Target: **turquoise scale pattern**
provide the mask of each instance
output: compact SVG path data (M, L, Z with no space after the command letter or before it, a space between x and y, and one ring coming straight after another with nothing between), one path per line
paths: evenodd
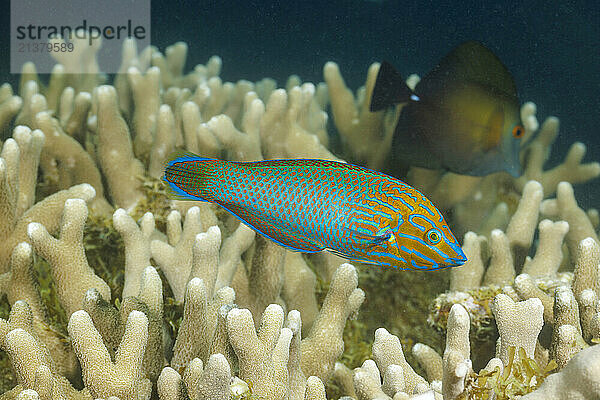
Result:
M389 220L402 211L384 201L389 196L380 189L393 193L400 193L412 188L389 176L352 165L321 160L272 160L253 163L228 163L223 165L223 170L217 174L217 202L243 219L235 210L244 209L261 220L270 222L269 226L259 226L260 222L246 221L253 225L257 223L258 230L285 246L303 251L318 251L329 249L353 258L367 259L370 255L360 244L360 233L370 236L377 236L379 228L369 216L376 213Z

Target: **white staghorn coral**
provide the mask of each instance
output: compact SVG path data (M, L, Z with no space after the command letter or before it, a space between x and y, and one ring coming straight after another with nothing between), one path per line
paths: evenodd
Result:
M313 375L318 377L325 381L332 375L336 359L343 353L343 346L342 334L346 319L356 312L364 300L365 295L363 291L357 287L358 281L355 268L350 264L342 264L336 271L332 280L331 285L320 311L307 337L302 342L302 359L301 363L303 372L308 376Z
M284 399L287 393L289 382L289 375L287 367L289 356L289 349L292 333L290 329L283 327L283 311L280 306L270 305L263 314L259 331L255 331L253 318L249 310L234 309L229 312L227 319L228 334L239 361L240 375L243 379L253 382L253 387L257 394L274 400L279 399Z
M23 102L22 98L13 94L12 87L7 83L0 86L0 131L3 137L7 137L8 135L10 123L20 110Z
M494 303L494 312L500 336L500 346L497 352L496 357L500 358L506 366L508 362L508 352L510 347L523 348L528 357L532 358L535 350L536 341L543 324L543 307L540 300L535 298L516 303L505 294L500 294L496 296ZM528 316L527 319L523 319L524 314Z
M76 398L78 392L72 388L67 379L57 373L57 368L46 347L41 342L33 330L31 311L25 301L17 301L13 307L8 323L1 321L2 330L12 329L4 333L3 346L7 352L15 368L18 382L21 388L34 389L41 394L43 399L63 396Z
M236 292L236 301L251 311L257 320L263 310L270 304L280 302L279 298L283 285L283 275L285 256L286 250L270 241L260 236L256 238L254 246L254 252L246 268L239 266L231 285Z
M479 286L484 273L484 266L481 253L481 244L485 241L485 237L479 236L473 232L468 232L464 237L462 248L463 251L467 257L467 262L460 268L453 269L450 279L450 290L457 291L469 289Z
M52 117L50 111L42 111L35 114L34 126L42 131L46 138L40 160L41 169L48 180L55 182L58 188L62 189L76 184L87 183L91 185L97 193L90 205L99 213L105 213L111 208L104 196L104 187L101 181L100 171L91 156L83 148L79 142L65 133L62 129L58 120Z
M135 133L134 144L134 150L137 157L148 158L154 139L153 132L157 114L160 104L159 92L160 90L160 71L158 67L152 67L147 70L144 75L136 67L132 67L127 70L128 80L133 96L134 108L132 124Z
M429 388L425 379L418 375L407 362L399 340L396 336L392 335L383 328L379 328L375 333L375 340L373 344L373 354L379 371L387 372L389 367L393 365L399 366L402 370L402 375L404 380L403 391L409 394L416 393L421 393Z
M83 245L83 228L88 212L85 202L80 199L69 199L65 203L61 226L60 239L56 239L50 235L44 226L38 223L29 224L27 233L36 252L46 259L52 266L53 279L57 285L57 294L68 315L80 309L86 291L90 288L96 288L105 299L111 299L110 289L106 283L94 273L88 264Z
M50 324L47 309L43 303L39 290L39 286L35 278L35 273L33 269L33 254L31 246L27 243L21 243L15 247L12 255L10 271L0 276L0 291L6 294L9 303L14 305L11 313L17 309L17 304L25 303L30 310L32 327L29 331L35 334L48 350L52 358L56 361L57 371L63 375L72 378L78 374L77 362L71 349L64 342L58 333L48 328Z
M151 236L155 231L155 223L153 214L149 212L144 214L139 225L131 218L124 209L117 209L113 215L113 225L123 238L125 247L125 272L123 294L123 298L135 295L139 292L142 274L144 269L149 265L151 256L150 245Z
M369 113L370 97L379 68L378 64L371 65L367 73L366 90L363 96L363 101L359 102L347 87L340 73L338 65L332 62L327 62L324 67L323 74L328 87L333 116L336 126L342 135L343 142L347 152L351 155L351 159L357 162L361 162L375 169L381 168L391 145L393 126L384 124L383 113Z
M60 109L58 113L60 124L64 127L64 131L70 136L77 136L77 140L81 142L85 140L83 136L87 122L87 116L90 110L92 101L90 93L86 92L80 92L75 95L74 89L70 87L64 89L60 98ZM52 106L48 106L52 109Z
M82 366L83 380L93 397L101 397L116 396L122 399L140 399L149 398L151 387L151 382L143 377L142 361L148 338L148 320L144 314L135 310L129 314L122 339L113 363L101 337L94 327L91 319L88 314L83 311L76 311L71 317L69 323L69 333L73 340L73 346Z
M216 315L223 305L233 306L235 294L231 288L225 287L214 293L212 286L206 287L204 280L196 277L190 280L187 286L183 319L180 326L173 350L173 356L171 360L171 366L179 371L184 370L195 357L204 360L208 360L216 331L217 319Z
M164 344L163 323L164 305L163 301L162 282L157 272L153 267L149 266L144 271L139 294L135 297L124 298L121 311L123 321L134 310L144 312L148 321L148 336L143 359L144 374L154 382L157 378L166 362L163 348Z
M13 248L20 242L29 241L27 234L27 225L33 221L38 221L44 224L50 232L54 233L58 230L64 202L70 198L81 198L89 202L95 195L95 191L90 185L86 184L77 185L65 190L60 191L29 207L34 197L32 182L37 179L37 168L31 168L37 165L39 152L44 141L42 131L31 131L24 127L16 127L15 131L17 138L21 137L20 141L8 139L3 145L0 161L0 213L2 217L2 224L0 224L0 235L3 244L0 248L0 271L5 272L8 268L8 261ZM19 141L32 143L22 151L18 145ZM25 179L21 176L28 176L26 171L30 172L35 174ZM24 180L22 189L20 179ZM21 166L21 163L29 163Z
M282 297L288 307L299 311L302 316L302 333L307 335L318 314L318 306L316 298L313 294L316 286L316 274L310 269L302 256L298 253L290 252L286 252L284 266L284 279L282 291Z
M168 215L167 232L169 243L158 240L153 240L150 245L151 254L165 275L169 283L177 301L182 301L192 267L192 250L196 236L202 231L202 224L200 218L200 209L197 207L192 207L187 212L182 230L180 223L181 217L178 211L173 211Z
M140 161L134 157L130 131L119 112L116 91L112 86L100 86L95 92L97 104L97 128L98 143L97 148L99 164L106 179L109 192L115 204L120 207L129 208L133 207L142 196L139 176L143 174L144 168Z
M469 336L470 322L468 314L462 306L456 304L451 308L448 320L448 326L446 342L446 346L443 357L443 371L442 386L444 398L450 400L455 399L461 395L465 389L465 381L472 368L470 358L471 349L470 348Z

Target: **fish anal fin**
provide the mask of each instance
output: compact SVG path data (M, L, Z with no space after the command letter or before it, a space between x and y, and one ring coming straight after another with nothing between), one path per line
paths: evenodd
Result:
M218 204L226 210L259 233L280 245L292 251L311 253L323 251L325 249L305 237L288 229L284 226L281 226L274 221L256 215L242 206L231 204Z
M348 260L363 263L363 264L378 265L379 263L375 261L370 260L353 256L337 250L329 248L327 248L323 249L337 256L348 259Z
M408 87L400 74L389 62L383 61L380 66L371 98L370 107L371 112L379 111L393 105L408 102L411 98L415 99L413 91Z

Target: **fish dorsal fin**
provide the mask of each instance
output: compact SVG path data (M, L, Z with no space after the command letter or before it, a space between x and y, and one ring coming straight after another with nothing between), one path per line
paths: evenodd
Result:
M416 89L417 94L423 97L436 95L438 90L443 90L451 82L458 82L476 84L489 89L495 93L516 98L517 92L514 80L507 68L493 52L481 43L476 41L469 41L459 45L447 54L419 83Z
M246 224L259 233L280 245L290 250L309 253L324 251L324 247L320 246L302 235L292 231L287 227L277 223L263 216L259 216L244 207L232 204L226 204L218 203L219 205Z
M370 109L371 112L379 111L396 104L408 102L414 94L410 88L406 84L404 80L400 74L389 62L383 61L380 66L371 98Z
M173 162L192 161L207 160L211 160L210 158L206 158L198 155L192 152L185 150L179 149L172 152L167 158L165 164L168 165L172 164Z

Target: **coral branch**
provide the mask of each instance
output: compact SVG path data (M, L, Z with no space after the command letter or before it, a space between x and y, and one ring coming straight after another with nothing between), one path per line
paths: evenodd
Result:
M28 225L27 233L36 252L49 262L52 268L52 274L56 287L58 297L68 316L80 309L86 292L91 288L96 288L101 295L107 300L111 298L110 288L102 279L97 276L89 266L85 253L83 242L83 229L88 213L85 201L78 199L69 199L65 203L61 226L60 239L54 239L41 223L32 223Z

